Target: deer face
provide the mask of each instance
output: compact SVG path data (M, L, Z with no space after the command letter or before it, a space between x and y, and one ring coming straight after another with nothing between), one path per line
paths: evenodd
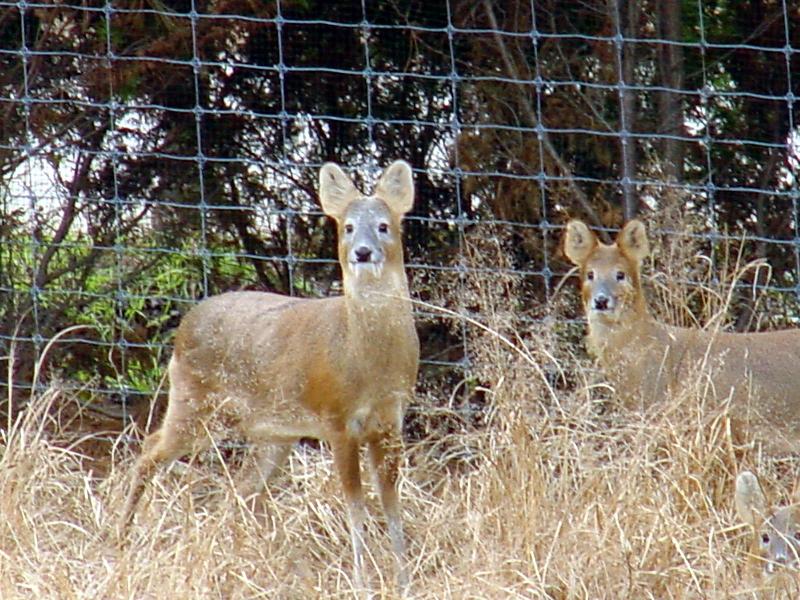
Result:
M767 502L756 476L749 471L744 471L736 479L735 503L740 518L752 526L753 536L750 552L751 558L758 562L765 576L772 576L783 570L797 570L800 566L800 507L796 504L778 508L767 509Z
M320 197L323 210L337 221L339 242L338 246L339 258L345 279L361 282L381 280L386 264L402 270L403 263L401 219L412 208L414 192L411 167L405 161L396 161L383 172L372 196L363 195L356 188L348 176L337 166L331 163L324 165L320 172Z
M565 255L580 269L583 306L588 319L592 322L607 324L618 322L625 313L636 303L641 301L640 264L649 251L649 247L643 223L635 220L628 223L619 234L614 244L608 245L601 243L593 232L582 222L574 220L568 223L564 244Z
M339 256L342 267L357 279L368 278L380 279L386 262L395 262L402 253L402 246L400 221L389 209L384 201L376 197L362 197L350 203L345 211L339 224Z
M592 320L609 321L618 321L620 317L640 293L638 265L623 254L616 245L608 247L599 247L581 268L581 289L584 308L588 318Z
M787 506L776 510L763 522L757 534L757 539L753 549L763 565L765 575L773 575L780 569L785 568L797 570L800 565L800 507L794 506Z

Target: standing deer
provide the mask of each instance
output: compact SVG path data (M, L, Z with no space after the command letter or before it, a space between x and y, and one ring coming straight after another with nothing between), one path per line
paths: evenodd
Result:
M668 397L695 374L702 371L708 374L712 398L721 403L730 400L730 413L736 423L747 422L768 452L781 452L797 448L800 437L800 330L786 330L758 333L734 333L669 326L656 321L648 312L640 277L641 263L650 251L644 224L634 219L625 225L612 245L603 244L582 221L572 220L567 225L564 241L564 253L580 270L583 306L588 320L588 348L597 358L606 375L624 401L630 405L647 407Z
M403 535L397 485L401 455L401 430L404 407L412 397L418 371L419 347L404 268L401 227L402 216L412 208L414 193L411 167L404 161L396 161L383 172L371 197L360 193L346 174L335 163L324 164L319 175L319 194L323 211L337 222L339 263L342 268L344 296L321 299L301 299L261 292L232 292L208 298L189 311L177 330L174 349L168 368L170 383L168 407L161 427L145 439L142 452L133 469L132 479L118 528L122 534L130 524L145 485L159 466L209 445L213 422L226 424L252 444L249 469L237 475L236 489L243 498L258 492L301 437L312 437L329 442L349 510L355 586L362 587L364 502L359 461L360 446L365 443L387 518L400 588L407 586Z
M736 477L735 502L737 512L740 518L751 527L751 539L748 563L750 575L761 579L763 584L781 583L773 580L773 576L782 575L789 571L797 571L800 566L800 505L794 504L778 508L769 506L756 476L751 471L743 471Z

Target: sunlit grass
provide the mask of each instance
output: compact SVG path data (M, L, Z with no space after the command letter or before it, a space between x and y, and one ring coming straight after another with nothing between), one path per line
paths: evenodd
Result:
M470 346L474 353L472 386L481 389L486 405L479 425L462 418L463 426L407 443L401 489L411 575L410 598L610 598L752 598L755 583L744 575L748 532L733 511L733 485L739 469L756 469L775 497L789 489L798 466L794 457L762 458L746 433L733 431L724 409L705 405L701 377L666 404L644 414L624 410L579 348L569 346L557 321L521 322L507 299L514 297L514 281L474 280L463 291L480 304L480 327L470 327ZM328 448L303 445L295 451L287 468L254 507L245 504L232 492L229 473L212 451L161 472L145 493L126 543L118 545L111 533L137 446L127 441L109 449L104 469L85 458L72 433L58 430L52 407L68 401L56 385L37 398L3 434L0 453L0 598L352 598L352 561L346 514ZM368 588L378 597L396 597L393 559L380 505L369 486ZM462 409L447 402L452 390L435 390L419 402L439 407L439 418Z

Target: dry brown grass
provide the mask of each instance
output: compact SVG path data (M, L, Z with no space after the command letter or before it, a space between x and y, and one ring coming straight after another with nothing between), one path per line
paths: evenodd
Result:
M649 416L624 411L598 383L598 376L577 348L565 347L557 319L536 323L519 321L514 279L484 277L461 288L482 309L470 331L475 367L470 384L487 398L479 426L469 424L408 445L401 489L412 574L411 598L752 598L752 584L743 576L748 530L737 521L732 506L733 483L739 468L754 468L776 496L788 491L798 464L793 458L767 459L731 433L725 413L703 405L701 380ZM225 465L211 453L158 475L141 505L127 545L119 547L107 539L135 448L117 445L109 473L96 477L80 453L65 446L52 423L50 405L64 401L55 385L3 432L0 465L0 598L352 598L351 557L345 512L328 450L302 446L254 511L235 499ZM378 501L370 494L368 579L373 592L380 597L394 597L392 557ZM446 402L452 390L441 390L438 399L422 398L420 403L456 413L462 408ZM496 265L498 248L472 248Z

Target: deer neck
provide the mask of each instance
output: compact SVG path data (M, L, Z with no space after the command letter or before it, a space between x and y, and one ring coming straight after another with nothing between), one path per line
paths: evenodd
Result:
M407 281L403 268L392 268L387 265L379 277L357 277L346 273L343 283L345 304L349 328L353 331L368 335L379 335L383 332L393 332L399 327L406 327L412 318L411 303Z
M643 300L638 298L618 318L613 320L600 317L589 316L588 321L589 327L588 344L590 352L602 361L613 360L616 355L628 348L636 347L635 342L644 338L650 338L657 337L661 328L659 323L651 316Z

